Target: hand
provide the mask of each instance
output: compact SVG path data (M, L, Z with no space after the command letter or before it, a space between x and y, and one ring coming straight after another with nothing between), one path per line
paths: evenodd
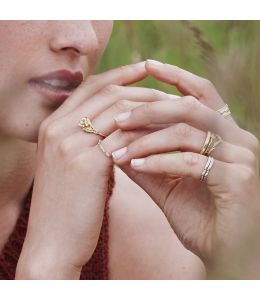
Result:
M32 277L43 278L79 278L82 266L90 259L96 247L101 228L108 187L108 181L112 173L113 163L112 159L104 155L97 144L101 136L83 132L77 125L81 117L88 116L96 128L108 137L102 141L110 145L110 150L113 151L124 143L129 142L151 131L136 131L129 135L118 130L113 120L113 115L131 109L148 101L156 101L168 99L168 95L162 92L144 88L121 86L144 78L147 74L144 63L127 66L90 77L87 82L82 84L55 112L43 121L39 132L37 162L27 233L17 268L16 278Z
M166 128L148 134L128 144L122 149L113 153L115 163L131 178L146 191L162 210L176 234L185 247L193 252L201 258L205 264L209 277L235 278L233 277L245 278L260 277L260 241L259 237L260 223L260 186L258 164L259 143L254 135L240 128L230 116L225 118L215 111L223 106L224 102L210 82L181 69L167 64L154 64L148 61L146 65L148 73L158 79L176 86L185 96L172 101L153 102L142 105L116 117L118 128L130 132L154 124L158 125L168 123ZM211 154L215 161L206 183L199 180L207 160L206 156L200 154L208 130L221 136L223 140ZM166 153L170 151L178 151L175 153ZM131 167L127 164L131 161Z

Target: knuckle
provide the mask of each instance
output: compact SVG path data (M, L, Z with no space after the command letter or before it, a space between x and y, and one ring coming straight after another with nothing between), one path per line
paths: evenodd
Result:
M250 184L250 183L253 179L255 177L255 173L252 168L250 168L245 166L242 166L238 167L234 167L233 173L233 177L235 174L236 182L240 182L242 184Z
M207 93L213 91L211 90L215 90L215 87L213 83L209 80L205 78L202 78L201 81L201 90L202 94L205 94L205 92Z
M127 131L124 131L120 129L119 129L115 132L116 138L116 139L120 140L124 140L125 134Z
M140 63L132 63L134 64L125 65L120 67L119 70L123 78L124 79L128 79L129 75L131 76L132 75L137 74L135 73L140 72L140 67ZM145 70L144 66L144 62L142 63L141 64L143 64L143 70Z
M230 164L226 164L221 170L222 171L221 174L224 186L230 190L228 191L235 190L233 189L237 190L238 183L239 185L240 183L240 179L241 179L239 175L241 171L241 165Z
M141 104L141 108L144 114L147 115L151 115L155 112L153 112L153 107L152 103L146 103L142 105Z
M113 94L118 93L118 92L120 88L118 85L112 84L108 84L110 85L105 86L102 91L103 94L105 95L109 95Z
M118 100L115 104L114 103L116 110L120 111L124 111L128 110L132 108L130 104L130 101L124 99L120 99L122 100Z
M226 164L225 167L224 172L222 168L223 173L222 171L223 176L225 176L225 181L229 183L234 181L234 174L239 174L240 170L239 167L241 167L233 164Z
M55 124L55 119L52 120L51 117L52 115L42 121L39 128L39 135L40 133L43 137L45 134L45 133L49 128L50 126L51 128L52 124Z
M174 132L177 136L182 138L186 138L190 137L193 133L193 128L189 125L185 123L177 123L179 124L175 124L177 125L172 127Z
M57 141L58 136L59 138L60 132L60 126L57 124L50 124L52 125L48 125L45 127L44 136L46 141L49 142L53 142Z
M153 100L162 99L166 97L167 95L167 94L161 91L154 89L150 88L152 89L149 89L149 97Z
M255 135L249 132L248 133L250 144L250 148L254 153L259 154L260 150L260 145L259 141Z
M128 79L129 75L130 72L135 73L135 66L133 65L127 65L125 66L120 66L118 69L118 73L120 77L120 81L122 82Z
M122 138L125 143L127 143L132 142L135 136L135 133L132 131L123 131L122 134Z
M116 139L122 141L123 143L127 143L132 141L134 135L133 131L129 131L117 130L116 137Z
M66 139L64 140L59 144L58 149L60 155L64 157L68 156L72 151L72 143L71 139Z
M257 164L257 158L255 154L249 150L245 149L244 148L243 158L244 156L244 161L250 166L255 167Z
M182 102L184 106L189 112L195 110L193 109L197 109L202 106L201 105L201 104L195 97L191 96L187 96L183 97L183 102Z
M85 84L87 85L92 83L95 82L100 75L101 74L96 75L92 74L93 75L88 75L86 79L84 81Z
M144 137L142 137L134 141L130 144L128 148L129 148L129 152L131 152L133 154L140 152L140 149L142 152L142 150L147 148L147 139L144 135Z
M199 161L199 155L196 154L191 152L184 152L183 154L183 158L184 164L188 166L189 167L193 167L197 165L198 165Z
M150 145L149 138L148 136L144 136L140 138L139 138L134 145L135 145L136 150L141 149L146 149L148 145L149 146Z

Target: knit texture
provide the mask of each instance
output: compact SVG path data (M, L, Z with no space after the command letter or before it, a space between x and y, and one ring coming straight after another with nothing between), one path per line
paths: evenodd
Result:
M31 201L33 187L33 183L28 193L23 202L23 206L20 214L17 220L15 227L3 249L0 255L0 279L14 279L17 264L22 248L26 233ZM114 178L114 173L113 171L108 183L108 190L105 207L103 222L97 246L90 260L83 266L80 279L85 280L109 279L108 260L108 253L109 223L109 200L112 194L113 188L115 183Z

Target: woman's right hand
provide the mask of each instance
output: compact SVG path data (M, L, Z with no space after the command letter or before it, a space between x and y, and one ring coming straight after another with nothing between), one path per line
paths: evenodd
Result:
M78 126L79 119L85 116L89 117L96 128L108 137L104 139L110 153L146 133L141 131L132 132L128 134L117 129L113 116L147 102L168 99L167 94L147 88L131 87L124 86L142 79L147 75L144 62L133 65L126 66L97 75L90 76L88 80L80 85L75 91L56 111L43 121L39 131L37 161L30 212L26 236L16 272L16 279L31 278L79 278L82 266L90 259L97 244L102 224L105 202L108 190L108 181L112 173L113 163L112 159L105 156L97 144L100 136L83 132Z

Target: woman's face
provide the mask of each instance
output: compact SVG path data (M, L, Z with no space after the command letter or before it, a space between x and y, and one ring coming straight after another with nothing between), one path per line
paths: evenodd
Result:
M40 123L57 108L72 92L85 77L92 72L100 58L112 31L112 21L0 21L0 136L7 136L37 143L38 132Z

